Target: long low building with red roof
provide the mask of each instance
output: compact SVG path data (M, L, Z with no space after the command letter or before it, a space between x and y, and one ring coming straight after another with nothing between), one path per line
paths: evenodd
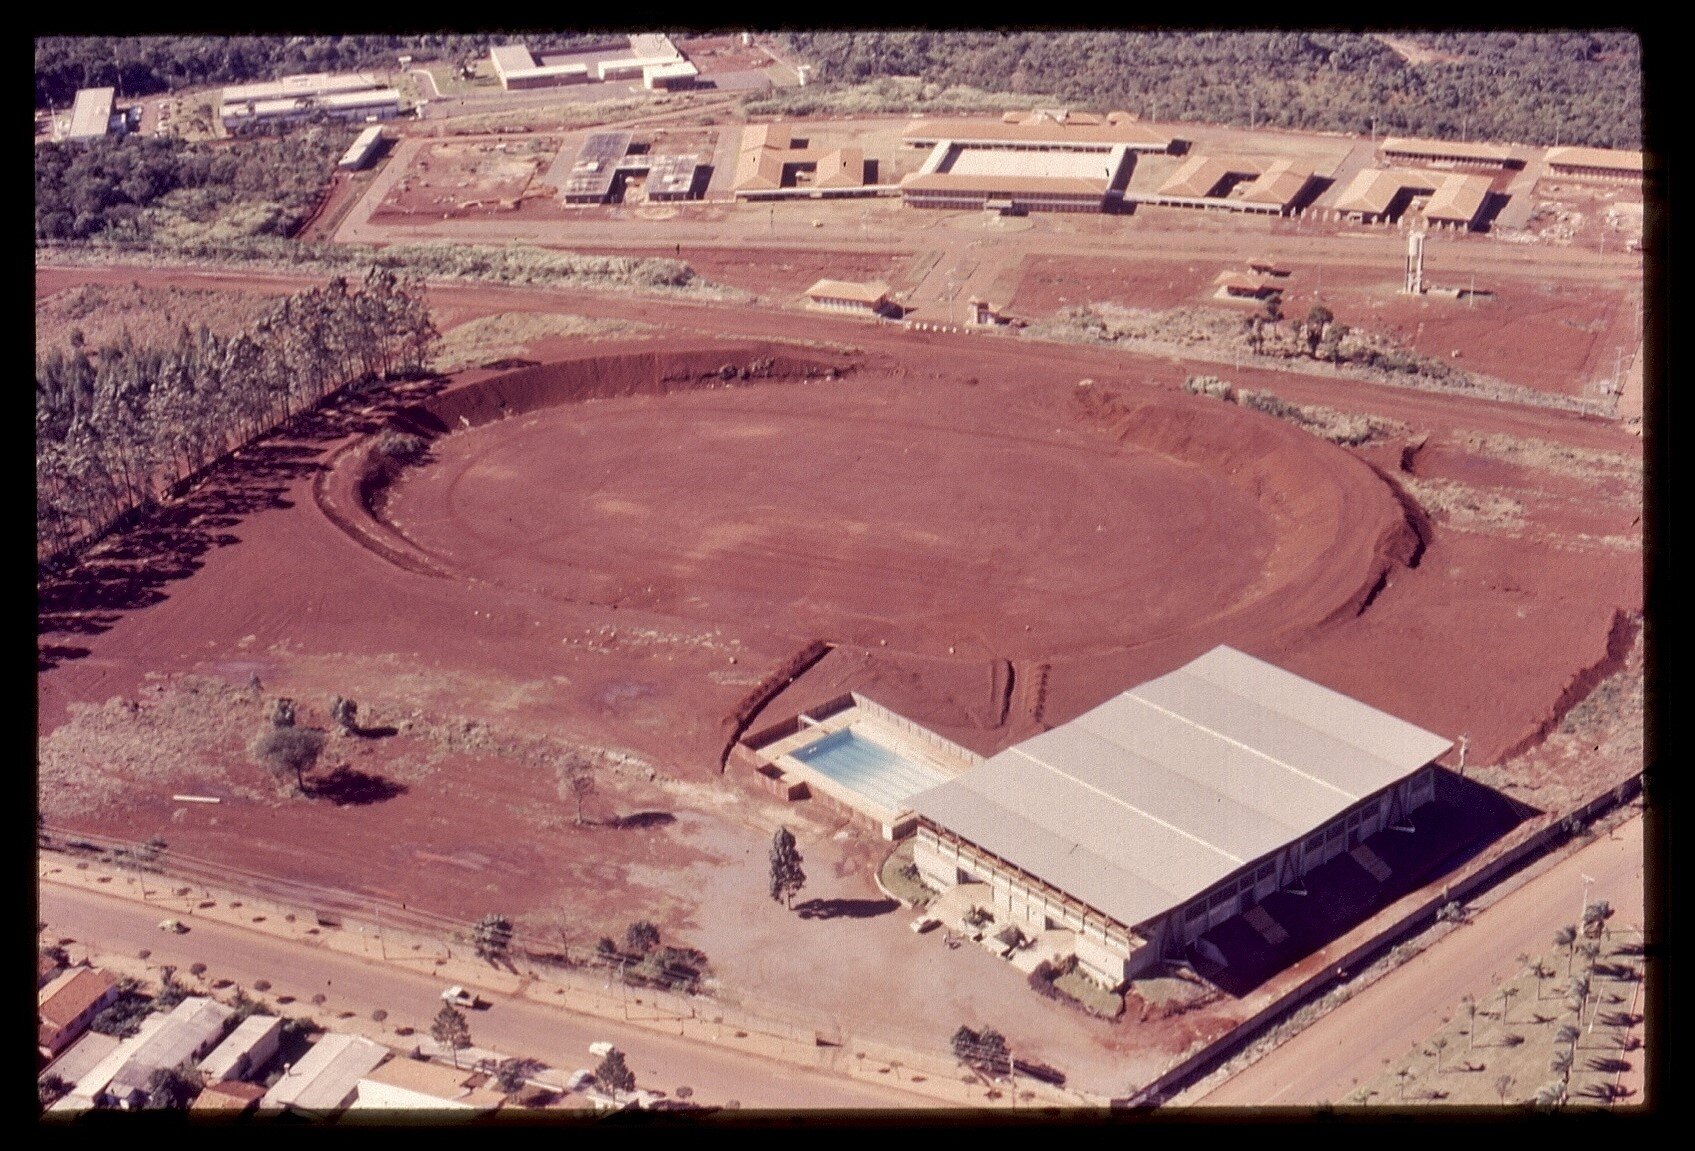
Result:
M1440 167L1471 167L1501 169L1515 169L1524 167L1525 160L1511 145L1399 137L1387 137L1380 146L1380 154L1386 163L1427 164Z
M1641 181L1645 171L1645 160L1643 152L1576 146L1549 147L1544 157L1550 174L1565 177L1587 177L1620 181Z

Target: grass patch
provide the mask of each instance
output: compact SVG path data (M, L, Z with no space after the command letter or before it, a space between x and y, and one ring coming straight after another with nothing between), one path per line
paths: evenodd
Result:
M914 837L907 837L885 860L879 872L879 879L885 889L893 896L911 905L915 910L925 908L935 895L917 879L913 855Z
M1526 509L1523 503L1498 489L1469 485L1446 479L1417 477L1403 474L1397 477L1402 486L1426 511L1434 513L1453 530L1465 532L1520 532L1526 527Z
M1075 969L1058 976L1053 980L1053 987L1092 1014L1106 1018L1115 1018L1124 1011L1124 997L1120 994L1105 990Z
M72 331L81 331L88 345L97 346L120 343L126 334L139 346L164 346L173 342L181 326L194 330L204 327L224 337L254 326L275 302L275 297L254 293L168 287L149 289L138 284L118 285L87 284L55 294L37 303L35 337L37 358L54 348L69 351Z
M888 77L853 85L810 85L806 88L784 89L750 98L742 104L747 115L851 115L885 113L936 114L1025 110L1056 102L1049 96L988 91L963 84L945 86L915 77Z
M556 338L598 340L642 338L656 331L655 326L639 322L549 313L497 313L456 326L444 334L439 350L431 365L434 371L445 374L479 366L545 339Z

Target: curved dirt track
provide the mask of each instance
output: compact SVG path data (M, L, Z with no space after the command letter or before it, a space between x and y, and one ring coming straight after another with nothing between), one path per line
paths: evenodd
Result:
M521 589L571 603L640 609L734 632L750 622L847 646L969 661L1098 658L1168 640L1275 603L1280 628L1308 627L1357 610L1390 564L1408 557L1414 539L1388 489L1367 467L1304 433L1229 406L1173 395L1127 402L1104 388L1041 389L951 380L914 389L898 375L869 366L802 361L759 346L576 358L461 386L404 415L402 422L436 435L429 463L408 470L383 496L381 523L438 568L482 585Z

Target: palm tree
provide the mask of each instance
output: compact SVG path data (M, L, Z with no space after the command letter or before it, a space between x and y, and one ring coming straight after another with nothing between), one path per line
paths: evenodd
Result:
M1440 1074L1441 1068L1442 1053L1449 1044L1448 1038L1442 1036L1438 1036L1432 1041L1432 1045L1435 1051L1436 1067L1436 1071Z
M1409 1067L1402 1067L1395 1072L1398 1082L1398 1098L1403 1102L1405 1098L1405 1092L1408 1081L1414 1075Z
M1506 1104L1506 1097L1514 1082L1514 1076L1503 1074L1494 1081L1494 1085L1502 1104Z
M1581 1033L1577 1027L1569 1023L1560 1025L1555 1034L1555 1042L1565 1044L1570 1048L1574 1049L1576 1041Z
M1556 1052L1550 1061L1550 1070L1561 1076L1563 1082L1567 1080L1574 1060L1573 1053L1568 1050Z
M1570 975L1572 952L1572 948L1577 937L1577 933L1575 927L1571 925L1565 925L1557 929L1553 937L1553 942L1557 946L1568 950L1568 963L1567 974Z
M1518 996L1520 992L1516 986L1512 985L1508 985L1502 988L1501 996L1503 1004L1502 1017L1503 1026L1507 1021L1510 1000Z
M1468 994L1462 998L1462 1005L1468 1013L1468 1055L1474 1050L1476 1004L1474 998Z

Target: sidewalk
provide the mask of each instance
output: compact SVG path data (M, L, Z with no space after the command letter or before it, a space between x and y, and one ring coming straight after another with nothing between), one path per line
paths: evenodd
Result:
M750 1056L907 1091L953 1108L1014 1107L1009 1090L991 1091L942 1052L908 1051L855 1037L845 1046L819 1045L815 1039L759 1032L754 1024L736 1021L737 1010L702 996L690 1016L671 1012L644 990L609 985L602 974L502 970L476 957L469 947L346 919L338 926L319 925L312 915L263 897L241 896L155 874L140 875L106 864L42 850L38 856L38 880L101 892L157 908L159 919L206 920L313 947L328 948L375 966L402 967L483 995L523 999L579 1015L608 1020ZM1038 1081L1019 1079L1017 1107L1105 1108L1106 1104ZM328 1019L333 1030L359 1034L402 1050L435 1046L426 1034L400 1038L367 1018ZM145 979L148 965L134 957L101 956L100 964ZM459 1063L469 1067L475 1058L501 1059L515 1054L462 1049ZM281 1014L309 1015L314 1005L299 1001L279 1008Z

